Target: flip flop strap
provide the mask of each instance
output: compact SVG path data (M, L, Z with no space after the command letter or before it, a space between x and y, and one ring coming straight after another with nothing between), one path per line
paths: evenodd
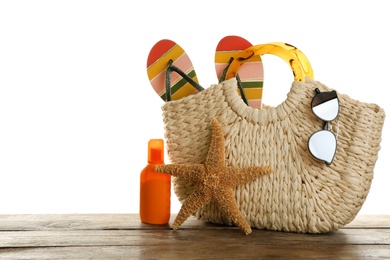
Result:
M197 89L198 91L202 91L205 89L202 87L190 77L186 74L180 69L174 65L173 64L173 60L169 60L167 69L166 70L166 98L167 102L172 100L171 93L171 77L172 71L174 71L180 75L184 79ZM247 106L248 105L249 105L239 76L238 77L238 73L236 76L237 82L238 87L243 100ZM220 80L224 78L229 67L231 63L234 59L232 57L229 62L229 64L224 70L222 73Z
M199 91L203 91L205 89L202 87L190 77L177 67L173 65L173 61L171 58L168 63L168 66L166 70L166 99L167 101L171 101L172 100L171 95L171 77L172 71L174 71L180 75L184 79L189 83L196 89Z
M236 75L237 85L239 90L242 98L245 103L245 104L249 106L247 98L242 85L239 75L238 74ZM219 79L219 83L220 83L226 79L226 75L229 68L234 59L232 56L229 61L228 66L226 66L222 72L220 77Z

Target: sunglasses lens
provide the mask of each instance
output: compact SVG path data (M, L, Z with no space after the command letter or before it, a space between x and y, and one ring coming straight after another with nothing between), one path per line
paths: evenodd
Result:
M312 103L312 110L315 115L324 121L330 121L334 120L337 116L339 111L339 103L338 99L337 94L334 90L329 92L321 92L319 93L313 98Z
M326 130L322 130L315 132L309 139L308 143L308 147L311 154L316 158L323 161L330 165L333 160L336 150L336 138L334 134L330 131Z

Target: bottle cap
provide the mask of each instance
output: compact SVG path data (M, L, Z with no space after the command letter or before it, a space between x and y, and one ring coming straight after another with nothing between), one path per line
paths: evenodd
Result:
M162 139L150 139L148 143L148 163L159 164L165 163L164 162L164 143Z

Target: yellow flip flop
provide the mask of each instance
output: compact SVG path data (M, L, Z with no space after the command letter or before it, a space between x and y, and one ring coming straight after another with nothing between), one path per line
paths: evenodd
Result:
M171 40L164 39L157 42L152 48L149 53L147 61L147 73L150 83L157 94L165 101L177 100L192 94L197 93L203 89L199 84L196 74L191 61L187 54L180 45Z
M250 106L254 108L261 108L263 88L263 64L260 56L254 56L249 59L240 67L238 72L239 82L241 82L242 90L240 93L244 101ZM253 45L250 42L243 38L238 36L230 35L221 39L216 48L215 57L215 67L218 78L220 82L226 79L226 72L232 60L242 53L242 51Z

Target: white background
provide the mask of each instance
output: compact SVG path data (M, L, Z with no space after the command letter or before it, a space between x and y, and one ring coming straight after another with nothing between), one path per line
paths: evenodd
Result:
M156 42L164 38L176 41L189 54L201 84L205 87L217 82L214 66L215 48L221 38L228 35L239 35L256 44L278 41L290 43L300 48L310 59L316 79L337 90L361 101L377 103L390 114L389 89L390 60L389 33L390 18L387 1L212 1L169 1L0 1L0 213L137 213L139 209L139 175L147 160L147 143L150 138L164 138L161 108L163 102L152 89L146 73L146 61L149 51ZM384 124L382 143L369 196L359 214L390 214L389 200L390 196L389 149L389 119ZM265 70L264 103L276 105L286 98L292 79L288 66L279 58L267 55L263 57ZM172 193L172 212L178 212L180 205Z

